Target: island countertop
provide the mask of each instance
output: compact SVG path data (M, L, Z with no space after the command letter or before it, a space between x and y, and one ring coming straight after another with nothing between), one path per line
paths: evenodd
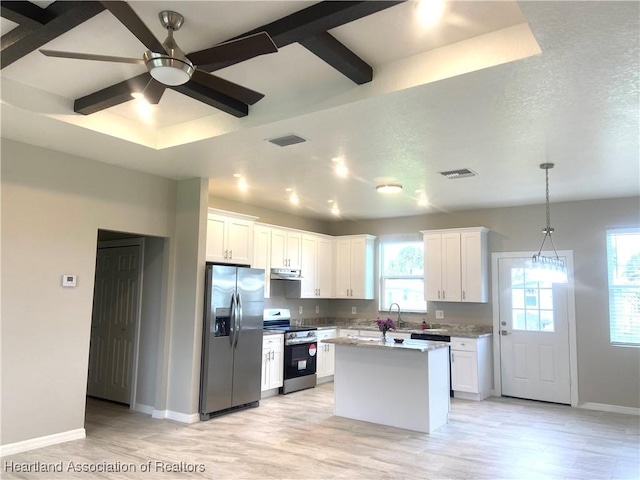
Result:
M382 339L377 339L373 338L348 336L349 337L338 337L323 339L321 343L328 343L338 345L342 345L359 347L385 349L395 349L401 351L414 351L423 352L448 347L450 343L436 341L414 340L405 339L402 343L396 343L392 338L388 338L383 344Z

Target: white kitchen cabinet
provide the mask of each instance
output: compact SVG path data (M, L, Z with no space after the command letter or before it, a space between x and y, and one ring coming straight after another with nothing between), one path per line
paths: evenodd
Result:
M302 232L293 230L272 228L271 233L271 253L270 258L271 264L271 268L285 268L300 269L302 258Z
M252 267L264 269L265 273L264 294L264 298L270 298L270 265L271 243L271 227L256 223L253 227L254 248L253 253L253 260Z
M262 378L261 385L262 397L270 395L263 392L274 394L278 392L268 392L283 386L283 362L284 340L284 335L280 334L275 334L271 335L265 335L263 338Z
M451 387L454 392L454 397L472 400L482 400L491 395L492 385L492 370L491 335L475 339L452 337L450 345L451 365Z
M324 339L336 337L337 329L328 329L326 330L318 330L317 333L318 342L317 355L317 368L316 366L317 383L322 383L331 380L335 370L335 345L321 342Z
M458 229L427 231L423 231L424 245L425 285L425 296L427 301L468 302L484 303L488 302L488 252L487 237L488 229L480 227Z
M334 298L374 299L374 259L375 237L370 235L336 236L335 243L335 285Z
M302 234L302 258L301 265L302 277L300 290L300 298L331 298L333 290L333 239L322 235L306 234Z
M251 265L253 249L253 225L256 217L218 210L209 208L208 212L207 223L206 261L220 263Z

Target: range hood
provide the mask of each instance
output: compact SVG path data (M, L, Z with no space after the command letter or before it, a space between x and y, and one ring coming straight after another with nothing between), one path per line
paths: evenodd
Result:
M270 278L273 280L301 280L302 278L300 269L276 268L271 268L270 273Z

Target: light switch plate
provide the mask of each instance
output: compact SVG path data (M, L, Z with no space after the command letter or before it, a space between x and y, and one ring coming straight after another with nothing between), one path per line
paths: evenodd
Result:
M442 310L436 310L435 313L435 318L438 319L444 319L444 311Z
M352 307L351 312L351 314L356 314L356 307L354 307L356 306Z
M320 310L319 306L316 306L315 308L315 312L317 315L320 311Z
M302 315L303 313L303 306L299 306L299 314Z
M63 275L62 276L62 286L65 287L76 287L77 275L65 274Z

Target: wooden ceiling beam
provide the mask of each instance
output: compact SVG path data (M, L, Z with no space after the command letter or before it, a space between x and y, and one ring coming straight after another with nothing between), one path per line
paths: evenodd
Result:
M309 37L298 42L303 46L338 71L359 85L370 82L373 78L373 68L331 35L327 32L323 32L312 37Z
M2 16L12 21L18 20L24 23L2 36L0 56L0 69L4 68L47 43L77 26L104 10L104 6L94 1L64 1L58 0L50 5L44 10L32 4L35 9L25 5L21 7L14 5L30 2L2 2Z
M269 34L278 48L294 43L307 44L319 50L324 50L323 56L319 56L351 79L348 74L334 65L343 65L347 70L356 69L362 69L363 61L352 52L347 53L348 49L334 38L331 42L332 48L324 47L320 48L321 41L312 39L332 29L400 4L406 0L394 1L379 1L323 1L283 18L255 29L233 38L236 39L248 35L264 31ZM224 62L226 63L204 64L198 65L199 69L211 72L232 65L238 62ZM338 58L332 59L329 50L333 50L333 55ZM196 54L201 52L195 52L187 56ZM325 44L329 41L325 38ZM348 64L353 61L353 65Z
M191 81L182 85L168 87L174 90L225 112L239 118L247 116L249 109L248 105L235 99L223 94L204 85Z
M238 38L255 33L267 31L279 48L294 43L299 43L359 85L371 81L374 72L370 66L331 35L327 31L402 3L406 0L382 1L323 1L276 21L233 38ZM130 100L130 85L125 81L93 93L75 101L75 111L84 114L90 114ZM246 116L248 112L247 105L194 82L189 82L184 85L170 88L238 117ZM239 62L240 60L224 63L198 65L199 69L210 72L221 69Z

